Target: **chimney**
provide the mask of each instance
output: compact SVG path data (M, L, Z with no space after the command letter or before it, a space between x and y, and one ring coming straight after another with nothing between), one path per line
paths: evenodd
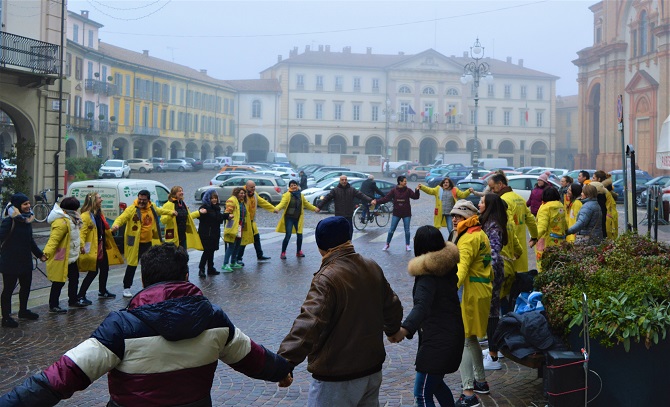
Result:
M343 48L343 53L348 54L352 53L351 52L351 47L349 46L347 46Z
M366 52L369 55L373 54L372 53L372 49L371 47L367 47Z
M289 51L289 58L297 56L298 50L297 46L296 48L295 46L293 49Z
M330 52L330 45L325 45L325 52Z
M280 53L277 57L277 61L278 63L282 61L282 56Z
M506 62L508 63L512 63L512 58L513 57L509 56L506 58Z
M310 50L310 45L306 45L305 48L305 52L309 52Z
M466 58L470 57L469 56L468 52L466 51L463 52L463 57Z
M521 67L525 66L523 65L524 61L523 59L519 59L518 61L518 65Z
M319 45L318 50L320 51L318 52L323 52L323 45Z
M200 71L201 73L206 75L207 73L207 69L200 69Z
M149 55L149 50L143 50L143 55L148 57Z
M81 10L81 16L84 18L88 19L89 17L89 11L87 10Z

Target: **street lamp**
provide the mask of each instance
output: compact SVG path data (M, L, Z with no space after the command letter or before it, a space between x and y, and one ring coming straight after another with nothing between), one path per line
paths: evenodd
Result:
M479 95L478 90L480 79L484 78L490 83L493 79L489 64L485 62L480 62L484 55L484 48L480 43L478 37L475 43L470 49L470 56L474 61L467 63L464 67L464 73L461 78L461 81L464 85L474 81L475 94L474 99L475 103L474 120L474 139L472 155L473 177L478 179L479 175L478 167L479 163L478 136L478 105Z
M385 117L385 143L384 147L385 149L384 153L386 158L386 162L385 167L387 173L389 170L390 153L389 138L389 133L390 121L395 119L395 112L391 105L391 100L387 98L386 101L386 106L382 112Z

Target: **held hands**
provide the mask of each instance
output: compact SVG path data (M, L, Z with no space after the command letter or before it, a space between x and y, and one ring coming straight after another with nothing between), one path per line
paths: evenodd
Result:
M290 372L287 376L278 382L278 387L288 387L292 384L293 380L293 376Z
M470 187L469 190L470 193L474 193L474 188Z
M40 258L41 263L42 262L46 262L47 260L47 256L43 254Z
M111 227L111 231L114 232L118 231L119 227L118 225L114 225Z
M422 185L420 182L417 187L417 189L420 189Z
M201 214L205 214L207 213L207 209L203 208L200 208L199 211Z
M317 213L319 213L321 211L318 207L316 208L315 208L314 212Z
M174 211L172 212L173 216L177 216L178 212L177 214L177 211Z
M408 333L409 333L405 328L401 327L396 333L392 335L387 337L390 343L398 343L405 339Z
M531 238L529 241L529 247L532 248L536 245L537 241L537 239L535 239Z
M376 206L377 202L376 198L375 200L374 198L371 202L370 200L370 204L374 206Z

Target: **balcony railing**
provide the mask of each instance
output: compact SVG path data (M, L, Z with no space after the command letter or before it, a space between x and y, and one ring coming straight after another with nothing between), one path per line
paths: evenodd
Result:
M93 93L99 93L104 94L108 96L113 96L117 94L117 86L113 84L93 79L85 79L85 90L89 91L93 91Z
M133 126L133 134L135 135L150 136L160 136L159 128L150 127L144 126Z
M0 66L5 67L15 67L26 68L35 73L50 75L60 75L60 46L21 36L0 31Z
M87 118L71 116L67 116L66 123L67 125L76 130L83 131L90 131L92 124L92 120Z

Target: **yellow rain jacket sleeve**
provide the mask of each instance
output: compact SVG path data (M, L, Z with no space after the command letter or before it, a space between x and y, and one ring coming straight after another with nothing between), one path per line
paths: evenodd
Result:
M438 228L447 226L446 221L443 216L442 202L441 197L443 188L439 185L433 188L428 187L424 185L421 185L420 190L426 193L435 197L434 220L434 227ZM462 191L455 187L450 191L454 198L454 202L460 199L464 199L471 194L469 190Z
M524 272L528 271L528 257L527 232L533 238L537 238L537 227L535 219L530 210L526 205L526 201L521 196L511 190L500 196L508 205L507 213L509 218L513 219L515 226L515 234L522 245L523 251L522 255L514 261L514 268L515 272Z
M574 201L574 203L567 208L566 213L567 228L566 231L576 223L577 217L582 206L582 201L578 199ZM566 236L566 241L569 242L574 243L576 238L574 234Z
M618 213L616 207L616 202L612 195L610 191L606 191L606 207L607 211L606 220L606 231L608 239L616 239L618 236Z
M46 267L47 271L47 278L53 282L67 282L70 242L70 222L64 218L57 218L51 225L51 232L48 240L44 248L43 252L47 257Z
M177 229L176 216L172 215L175 210L175 205L173 201L168 201L163 205L162 209L168 212L170 214L163 214L160 219L161 223L165 224L165 242L172 243L176 245L180 245ZM193 219L194 213L197 213L196 217L199 217L199 212L189 213L186 225L186 237L187 243L186 247L189 249L203 250L202 244ZM173 236L169 240L167 236ZM187 213L188 211L188 207L186 207Z
M238 233L240 217L241 217L241 210L239 200L233 196L228 199L225 204L225 212L231 214L230 218L226 221L224 221L224 229L223 233L224 241L230 243L234 243ZM248 209L245 214L241 237L241 245L245 245L252 244L254 240L252 230L250 214Z

